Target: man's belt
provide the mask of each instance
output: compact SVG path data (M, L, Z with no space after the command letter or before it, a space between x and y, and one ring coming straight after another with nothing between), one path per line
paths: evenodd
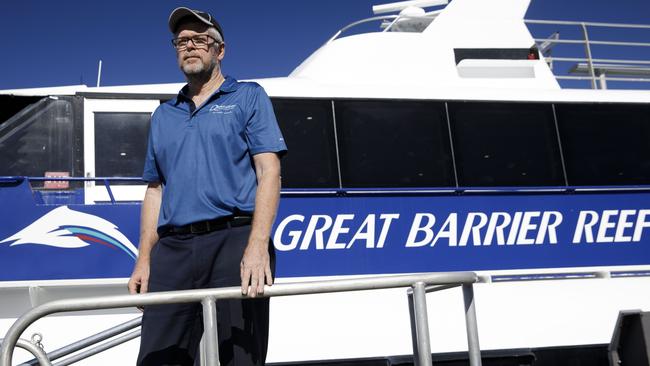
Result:
M187 225L179 226L167 226L161 230L161 235L168 234L198 234L221 230L228 228L239 227L251 224L252 220L252 216L226 216L215 219L196 222Z

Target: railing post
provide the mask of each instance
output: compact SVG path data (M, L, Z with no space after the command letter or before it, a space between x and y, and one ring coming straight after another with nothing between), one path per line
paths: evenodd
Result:
M202 300L203 314L204 332L202 340L204 344L205 354L205 365L210 366L219 366L218 336L217 331L216 303L215 299L211 297L207 297Z
M588 66L591 78L591 83L592 89L596 89L596 77L592 57L587 29L586 23L581 22L582 32L583 30L583 35L585 43L585 48L587 59Z
M482 362L481 359L476 316L473 289L473 284L462 284L464 302L467 334L469 354L470 366L481 366Z
M108 179L103 179L104 184L110 199L112 205L116 203L115 198L112 192L109 181Z
M416 282L412 287L415 313L415 317L417 350L418 354L414 356L414 361L420 366L427 366L432 364L428 322L426 299L426 288L424 282Z
M407 293L409 312L410 323L411 335L413 354L413 362L414 366L420 366L419 361L419 352L417 338L417 328L415 316L415 310L413 297L413 293L412 289L408 289Z
M199 366L206 366L206 354L205 343L205 339L203 336L199 344L199 349L200 355L199 357L200 361Z
M600 85L600 89L604 90L607 89L607 85L606 81L607 77L606 76L606 72L602 71L599 76Z

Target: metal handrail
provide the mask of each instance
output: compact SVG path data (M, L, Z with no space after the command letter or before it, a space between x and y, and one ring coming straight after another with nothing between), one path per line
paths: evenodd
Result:
M641 78L619 77L604 77L605 80L609 81L644 82L650 82L650 78ZM592 76L580 76L560 75L555 75L556 79L573 80L592 80Z
M133 339L140 337L141 333L140 328L129 333L119 337L111 340L89 349L79 353L71 356L57 363L53 366L66 366L71 364L82 360L124 343Z
M30 181L103 181L107 180L114 181L124 181L141 182L145 182L142 178L138 177L26 177ZM25 178L23 177L8 177L11 178Z
M388 194L397 193L401 194L438 193L458 194L469 193L506 193L508 194L544 192L557 192L572 193L586 191L592 192L599 191L650 191L650 185L636 184L638 185L613 185L591 186L562 185L550 186L510 186L506 187L494 186L470 186L448 187L413 187L397 188L383 187L375 188L371 187L365 188L352 188L348 187L327 189L328 188L282 188L282 194L339 194ZM130 181L147 183L142 178L132 177L63 177L57 178L35 177L13 176L0 176L0 182L19 182L24 180L33 181L59 180L72 181L108 181L109 183L113 181ZM577 76L566 77L569 78L586 78Z
M118 325L105 330L58 349L47 353L48 360L55 360L71 354L85 348L106 340L110 338L140 326L143 318L138 317ZM26 365L30 365L30 366L38 364L38 359L32 359L22 364L21 366ZM57 366L61 366L61 363L57 363Z
M425 294L427 286L457 284L463 286L466 324L468 331L468 345L471 366L481 366L472 284L478 283L478 276L472 272L443 272L408 275L400 275L338 280L277 284L266 288L262 297L286 296L408 287L413 289L415 308L416 328L414 332L418 348L414 350L414 358L422 365L431 364L431 357L428 328L425 324L427 319ZM133 295L124 295L58 300L43 304L30 310L16 320L7 333L0 352L0 366L10 366L14 349L20 336L30 324L47 315L60 312L130 307L178 303L187 303L202 302L204 315L205 347L207 356L206 365L211 366L218 364L218 344L216 340L216 301L226 299L250 299L241 293L241 287L189 290L152 293Z
M353 22L345 26L337 31L325 44L327 44L333 41L339 37L343 33L349 29L358 25L375 21L379 20L386 21L392 21L380 32L388 32L399 20L412 19L432 19L436 17L440 14L442 10L438 10L434 11L428 12L423 15L388 15L376 16L363 19Z
M145 183L144 179L137 177L117 177L113 178L103 177L85 177L81 178L67 177L29 177L29 181L92 181L102 181L105 188L109 197L111 204L115 204L117 202L114 195L110 185L109 181L120 182L118 181L133 182L141 182Z
M632 64L646 64L650 65L650 61L640 60L615 59L607 59L593 58L592 61L596 63L600 62L603 63L611 63ZM548 61L569 61L578 62L587 61L587 58L571 57L556 57L550 56L544 58Z
M508 187L488 186L483 187L477 186L442 187L416 187L394 188L383 187L377 188L370 187L366 188L351 188L347 187L339 188L283 188L281 192L282 196L318 195L325 196L383 195L403 194L412 195L430 194L441 195L486 194L492 195L507 194L554 193L561 193L570 194L587 192L592 193L617 191L636 192L645 192L650 191L650 185L614 185L592 186L580 186L565 185L561 186L512 186ZM120 181L144 182L141 178L127 177L61 177L57 178L10 176L0 176L0 183L21 182L25 180L32 181L58 180L73 181L102 181L109 193L109 197L113 195L109 182ZM588 76L556 76L557 79L578 80L591 80ZM616 81L639 81L646 82L650 79L616 78L607 78ZM113 196L112 205L117 202Z
M625 46L629 46L650 47L650 43L644 42L632 42L610 41L603 41L589 40L588 42L589 44L600 45ZM544 42L564 44L585 44L585 40L565 39L543 39L535 38L534 41L539 42Z
M15 343L15 347L23 348L35 356L41 366L51 366L50 361L42 348L35 344L23 339L18 339ZM4 339L0 339L0 345L4 346Z
M30 182L60 181L91 182L102 182L108 194L111 204L115 204L117 202L110 185L110 181L117 182L139 182L146 183L142 178L138 177L36 177L14 176L0 176L0 182L5 183L20 183L26 179Z
M637 24L615 23L594 22L572 21L550 20L525 19L524 22L532 24L560 25L581 25L583 24L587 26L601 27L624 28L650 29L650 25L646 24Z
M591 88L596 89L599 84L601 89L606 89L606 81L643 82L650 82L650 78L636 77L608 77L605 72L597 75L594 64L596 62L609 62L624 65L629 65L650 64L650 61L642 60L635 60L597 59L592 56L591 46L644 47L650 47L650 43L646 42L634 42L589 40L588 27L639 29L650 30L650 25L646 24L632 24L570 21L542 20L527 19L523 21L528 24L559 25L566 25L579 26L582 32L583 39L547 39L533 38L538 45L542 43L559 44L580 44L584 45L586 58L560 57L545 57L550 66L555 61L585 61L587 64L587 69L588 77L560 75L555 75L556 79L561 80L589 80L591 84Z
M384 15L382 16L377 16L368 18L353 22L345 26L337 31L325 44L327 44L337 39L339 35L351 28L358 25L375 21L380 20L393 20L399 17L398 15Z

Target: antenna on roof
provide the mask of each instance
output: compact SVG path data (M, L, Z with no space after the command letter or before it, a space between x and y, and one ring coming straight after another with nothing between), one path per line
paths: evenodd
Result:
M102 66L102 60L99 60L98 71L97 78L97 82L96 86L99 87L100 87L101 74Z
M444 5L448 4L448 0L410 0L378 5L373 6L372 10L374 14L379 14L402 11L407 8L412 7L418 7L420 8Z

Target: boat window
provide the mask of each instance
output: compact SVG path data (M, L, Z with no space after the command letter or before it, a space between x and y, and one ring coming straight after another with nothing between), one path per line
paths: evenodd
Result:
M31 104L35 103L42 99L42 97L28 96L2 95L0 95L0 126L4 122L12 117L17 113Z
M282 188L334 188L339 187L336 159L336 152L332 114L331 100L316 100L282 99L274 98L272 101L275 113L289 152L281 161L282 165Z
M148 134L151 117L150 113L135 113L95 112L94 116L95 128L95 176L100 177L141 177L142 175L147 145Z
M449 102L448 106L459 182L459 186L552 186L565 184L552 108L551 104L480 102Z
M463 60L467 59L510 60L535 60L539 59L539 52L535 46L530 48L455 48L454 51L455 61L457 65Z
M448 128L444 103L413 101L344 100L335 102L336 121L341 164L342 183L344 187L447 187L455 185L452 162Z
M567 171L569 185L607 185L650 184L650 106L637 104L556 104L556 111Z
M60 172L62 176L74 174L74 109L72 100L61 98L57 99L45 98L28 106L0 125L0 176L23 176L44 177L46 172ZM43 184L35 182L34 187L39 187Z

